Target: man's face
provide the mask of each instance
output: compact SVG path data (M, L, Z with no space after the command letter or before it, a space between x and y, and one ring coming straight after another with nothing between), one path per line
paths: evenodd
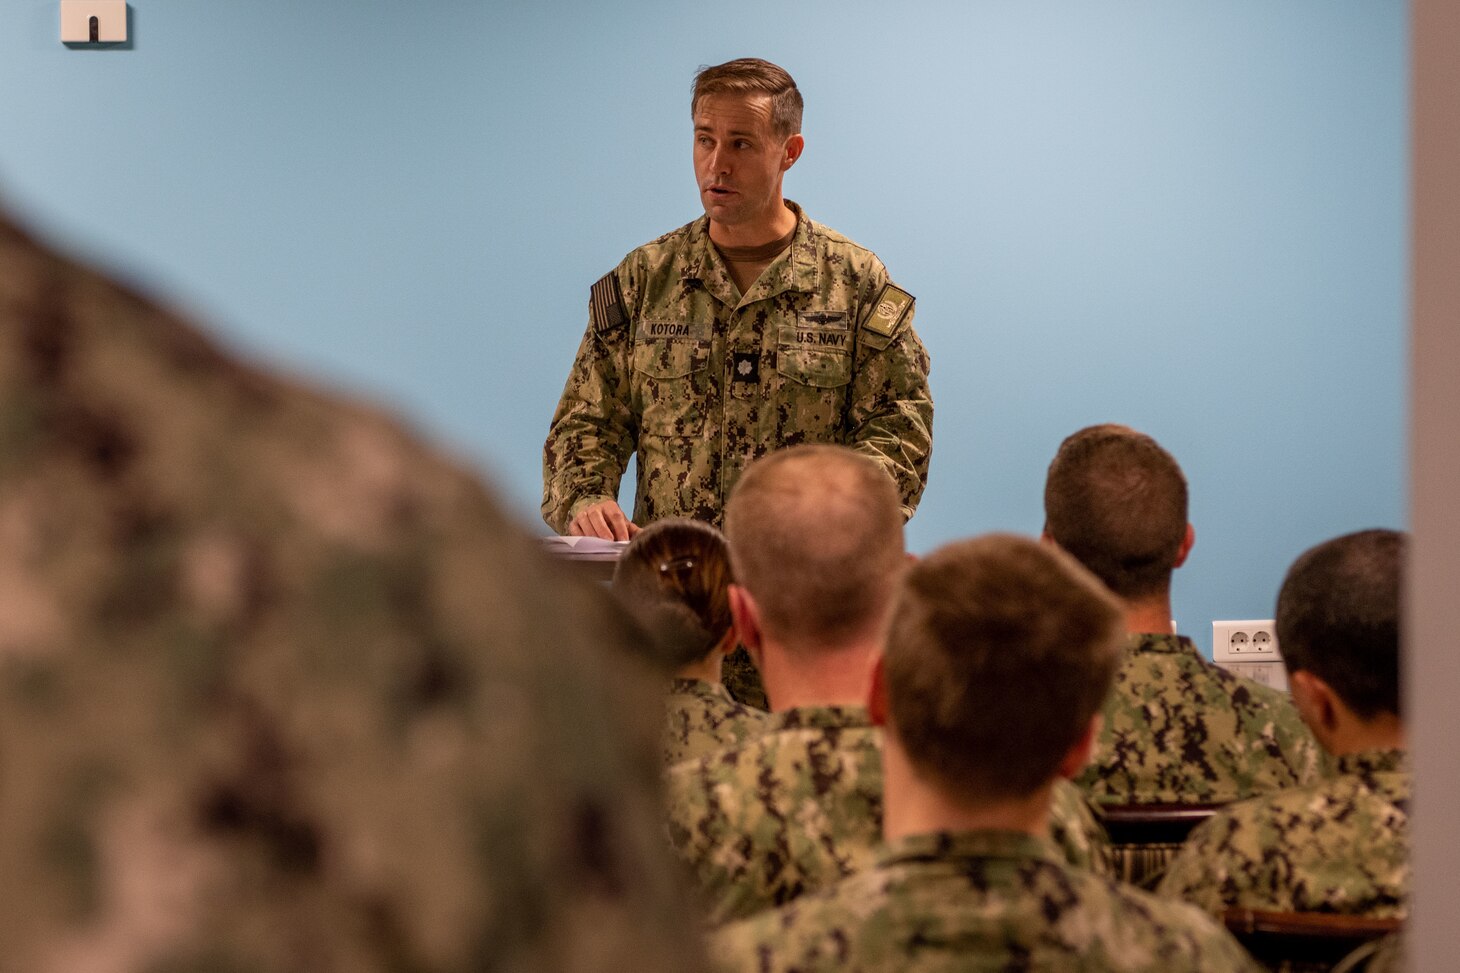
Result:
M709 219L726 227L752 225L759 221L770 224L783 206L781 195L782 176L799 155L800 135L780 136L772 129L770 95L724 94L703 95L694 109L694 164L702 203Z

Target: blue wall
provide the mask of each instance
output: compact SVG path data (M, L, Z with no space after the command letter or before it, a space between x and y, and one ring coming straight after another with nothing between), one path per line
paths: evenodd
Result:
M535 520L541 440L584 324L587 286L632 247L696 216L686 95L695 67L754 52L787 65L807 96L807 150L786 188L814 217L875 248L918 303L917 325L933 354L937 425L931 483L909 532L915 549L985 529L1039 530L1043 471L1063 435L1093 421L1122 420L1152 433L1177 455L1191 479L1198 545L1174 592L1180 624L1206 646L1212 618L1268 617L1283 570L1301 549L1342 530L1403 523L1407 15L1401 0L955 0L894 6L857 0L701 5L643 0L610 4L460 0L134 0L130 50L67 50L57 40L57 0L13 0L0 36L0 195L51 235L181 302L249 353L388 401L493 477Z

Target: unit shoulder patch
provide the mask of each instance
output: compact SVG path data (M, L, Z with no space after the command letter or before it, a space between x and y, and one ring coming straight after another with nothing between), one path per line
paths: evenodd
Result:
M590 323L593 330L600 333L621 329L628 321L628 314L616 272L610 271L591 286L590 293Z
M913 295L890 283L884 287L874 303L872 312L863 323L863 328L886 338L892 337L914 303Z

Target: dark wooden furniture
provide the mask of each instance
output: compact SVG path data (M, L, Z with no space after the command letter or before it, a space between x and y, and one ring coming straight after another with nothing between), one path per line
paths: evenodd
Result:
M1297 971L1328 970L1366 943L1397 931L1403 923L1400 918L1380 918L1324 913L1275 912L1244 909L1230 909L1223 914L1223 921L1228 929L1257 960L1270 968Z
M1153 888L1192 829L1210 817L1220 804L1125 804L1099 806L1098 811L1114 847L1114 876L1125 882L1145 888Z

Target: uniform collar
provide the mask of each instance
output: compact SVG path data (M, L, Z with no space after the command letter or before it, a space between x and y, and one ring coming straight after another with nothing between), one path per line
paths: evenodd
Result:
M1155 633L1133 633L1128 638L1127 646L1129 652L1144 652L1170 654L1187 654L1199 656L1200 654L1195 645L1189 638L1180 635Z
M813 292L817 289L820 264L813 224L798 204L786 199L785 204L797 215L797 225L789 248L770 265L746 295L753 301L765 300L787 291ZM689 239L680 275L686 286L703 288L718 300L732 308L747 302L744 297L736 298L737 289L722 258L709 238L709 216L703 216L688 226Z
M722 684L714 683L699 679L674 678L670 685L670 694L687 695L705 699L732 699L728 691Z
M1065 860L1050 841L1022 832L1000 830L954 831L943 831L906 836L890 843L879 857L879 866L901 863L928 862L942 862L961 859L988 858L1019 860L1038 859L1059 863Z
M1342 755L1336 758L1336 769L1339 774L1350 774L1364 776L1380 773L1407 772L1409 765L1407 751L1400 749L1390 750L1370 750Z
M799 729L871 728L870 716L866 708L859 706L810 706L795 708L773 714L768 731Z

